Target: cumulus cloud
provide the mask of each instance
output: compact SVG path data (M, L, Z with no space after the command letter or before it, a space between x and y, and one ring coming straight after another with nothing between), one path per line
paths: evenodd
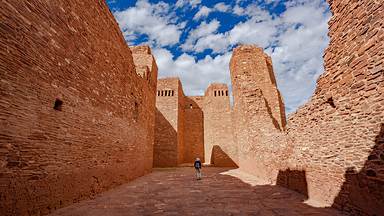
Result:
M208 13L211 13L212 9L205 6L202 6L196 14L194 15L193 20L198 20L202 18L206 17L210 14Z
M151 4L144 0L139 0L135 6L122 11L118 11L114 13L127 41L133 41L145 35L153 49L159 69L159 77L174 76L179 76L183 83L185 92L190 95L202 95L210 82L222 82L230 84L228 67L232 48L239 43L254 44L264 48L272 58L278 86L284 98L288 113L293 112L300 105L306 102L312 94L315 87L316 80L323 71L323 52L328 43L327 30L327 23L330 17L330 13L324 0L291 0L285 1L286 10L280 14L273 14L260 4L260 0L253 1L249 4L242 0L237 0L235 4L231 6L220 2L210 8L203 5L200 0L189 1L185 0L178 0L174 6L163 2ZM242 20L224 31L220 31L221 23L220 17L215 17L214 12L231 13ZM175 9L191 12L197 10L191 22L199 23L195 28L183 30L186 21L182 23L174 13ZM182 52L176 56L172 49L165 48L170 45L176 45L180 47ZM208 55L198 60L196 56L205 52L207 50L212 50L213 56ZM263 4L277 5L283 1L264 0ZM180 37L184 30L187 39L180 42ZM209 16L215 18L203 20Z
M249 17L246 21L238 23L231 29L226 32L208 31L205 34L188 41L188 46L184 46L184 50L201 53L207 50L211 50L215 53L222 54L230 51L233 46L237 44L255 44L265 49L272 57L279 88L284 96L288 113L293 111L299 106L309 99L313 92L318 77L323 71L323 52L328 43L327 28L327 23L330 17L330 13L325 2L318 0L296 0L286 2L287 9L280 16L272 16L269 11L261 8L256 4L250 4L246 7L235 6L232 11L239 16ZM189 37L193 38L190 33Z
M214 5L214 9L217 11L223 12L227 12L229 11L231 7L229 5L225 5L227 4L220 2L222 3L218 3Z
M195 49L193 44L195 44L198 39L208 36L212 34L215 34L220 26L220 22L217 20L215 19L208 23L207 23L204 21L197 27L193 30L189 32L189 35L184 44L181 45L181 48L185 51L190 51Z
M149 37L147 42L153 46L163 46L178 44L182 31L180 30L184 27L185 23L181 23L177 24L175 21L175 15L172 14L170 6L164 2L160 2L156 4L151 4L145 0L138 0L135 7L131 7L121 11L114 12L114 15L127 41L129 42L138 37L143 35Z
M193 8L197 7L200 3L201 5L201 0L178 0L175 5L177 9L178 8L181 8L187 6L191 6Z
M184 91L188 95L203 95L206 89L210 83L215 82L225 83L230 84L229 63L231 52L216 56L214 58L208 55L203 59L198 60L193 56L184 53L175 59L171 52L166 49L157 49L153 50L159 69L159 78L165 77L176 76L180 78L183 84Z
M267 50L272 57L278 84L286 103L288 113L295 111L297 107L305 103L313 93L317 79L324 69L322 55L330 40L327 35L328 29L327 23L331 15L325 3L320 1L304 1L300 4L289 4L287 10L282 14L280 23L281 33L276 38L276 47Z

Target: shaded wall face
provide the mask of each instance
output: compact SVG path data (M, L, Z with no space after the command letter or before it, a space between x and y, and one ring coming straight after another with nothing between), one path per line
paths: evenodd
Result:
M179 89L179 84L177 79L159 79L158 82L156 102L156 106L157 110L156 113L155 134L154 157L154 166L159 167L176 166L179 162L179 151L180 145L179 141L180 131L180 121L179 94L178 87Z
M178 145L177 149L178 159L178 164L180 164L184 162L184 158L185 154L184 155L185 149L185 133L184 133L186 121L185 120L186 116L185 115L184 104L185 96L183 92L182 86L180 80L178 80Z
M203 163L204 161L204 117L203 112L201 108L203 99L203 97L185 97L184 108L185 116L184 139L184 143L185 147L184 152L184 163L190 163L194 162L196 158L200 158Z
M0 30L0 65L1 78L0 123L0 215L39 215L78 201L147 173L152 169L152 150L153 134L149 128L154 119L154 109L155 89L150 88L146 81L136 75L131 53L113 17L104 1L81 2L72 0L36 1L3 1L0 12L2 19Z
M229 89L225 86L216 86L213 84L208 88L204 97L204 106L203 110L204 114L204 145L205 151L204 151L206 163L211 163L212 154L212 150L215 145L220 147L233 161L237 161L237 149L233 141L232 121L231 114L230 106L229 97L227 93Z
M383 27L384 21L383 13L384 7L383 2L366 0L345 2L340 0L329 1L333 15L329 23L330 44L325 53L324 58L326 71L319 79L315 94L310 102L300 109L289 118L288 131L294 145L293 155L290 160L291 166L306 167L307 171L307 179L310 197L321 200L357 215L362 212L379 215L384 211L384 193L383 184L384 178L383 167L384 159L379 157L383 149L379 139L382 125L384 121L384 59Z

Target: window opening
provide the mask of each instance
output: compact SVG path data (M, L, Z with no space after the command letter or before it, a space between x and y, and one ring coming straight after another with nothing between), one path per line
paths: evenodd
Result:
M138 103L136 102L134 103L133 118L136 123L138 120L139 114L139 110Z
M228 90L226 90L226 96L228 96Z
M325 102L327 103L333 108L337 107L335 105L332 97L328 98L329 99Z
M63 101L57 98L56 99L54 105L54 107L53 107L55 110L62 111L62 109Z

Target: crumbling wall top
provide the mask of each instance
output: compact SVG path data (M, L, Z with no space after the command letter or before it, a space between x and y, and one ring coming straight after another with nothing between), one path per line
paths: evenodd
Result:
M147 45L141 45L137 46L131 46L130 48L133 54L152 54L151 51L150 47Z

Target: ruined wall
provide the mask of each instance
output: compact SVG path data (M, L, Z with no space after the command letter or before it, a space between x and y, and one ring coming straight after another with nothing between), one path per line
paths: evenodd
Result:
M154 155L154 166L161 167L176 166L180 163L184 153L183 142L183 131L184 128L183 123L184 114L182 102L183 103L184 94L180 91L181 84L178 78L166 78L164 79L159 79L157 87L156 108L155 138Z
M283 159L286 158L287 150L285 133L281 130L285 127L284 106L281 97L277 89L272 70L268 66L272 60L264 53L262 49L251 45L242 45L233 50L230 66L232 85L234 100L233 112L234 132L235 141L238 148L238 164L241 169L251 173L272 183L275 183L280 168L284 163Z
M205 163L211 163L212 152L213 146L219 146L223 152L224 152L234 161L222 162L225 163L231 163L238 161L237 154L237 148L234 143L233 138L232 122L229 96L228 87L224 84L214 83L209 86L206 91L204 97L204 104L203 108L204 116L204 133ZM219 157L223 159L228 157Z
M38 1L10 1L6 0L1 2L0 47L0 171L0 215L40 215L89 197L151 171L152 167L152 137L149 126L153 120L155 89L144 79L136 74L131 53L113 17L104 1L89 1L85 2L72 0ZM157 81L152 78L152 83Z
M199 96L195 96L193 97L185 97L184 104L185 119L184 138L184 143L185 147L184 152L184 163L192 163L197 157L201 159L202 162L204 162L204 117L202 109L203 105L203 97Z
M142 123L146 126L146 133L147 137L144 137L144 140L150 148L145 151L146 155L140 155L140 157L150 158L151 165L149 163L146 165L152 167L153 161L154 148L155 136L155 129L156 107L156 93L157 85L158 67L149 47L150 46L131 46L130 49L132 52L136 73L149 85L150 93L148 94L143 94L141 100L147 103L147 111L148 120ZM139 111L140 103L139 106L135 108L134 113Z
M306 178L310 198L320 201L356 215L367 213L371 215L381 215L384 211L384 156L383 152L384 108L384 25L384 5L382 1L363 0L359 1L350 1L335 0L329 1L333 15L329 23L329 29L330 43L324 55L325 73L318 79L316 91L311 100L290 117L287 129L294 147L289 163L292 169L302 169L306 171Z

